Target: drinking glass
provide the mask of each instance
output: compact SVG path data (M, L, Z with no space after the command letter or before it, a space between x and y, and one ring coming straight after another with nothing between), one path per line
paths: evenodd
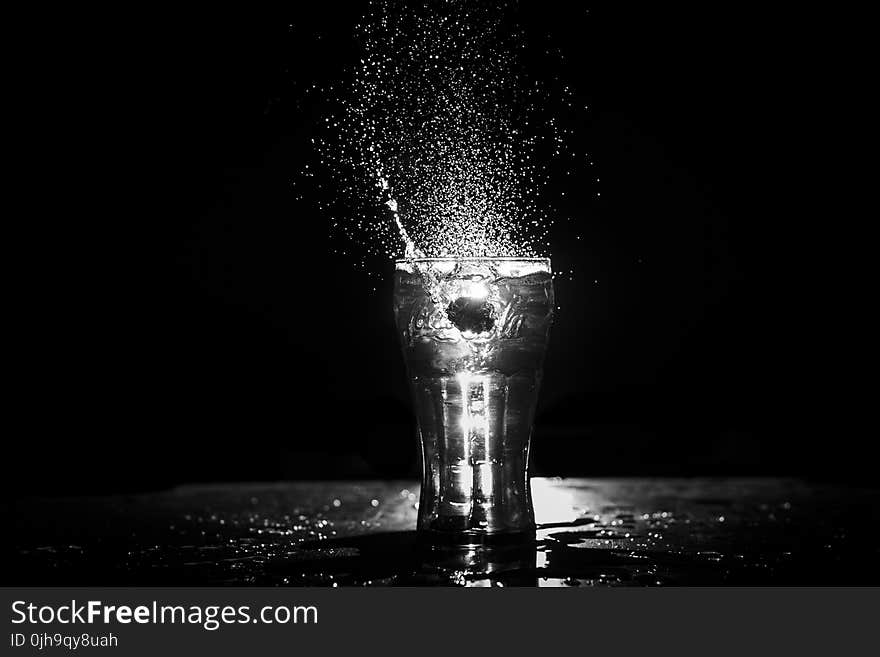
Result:
M422 480L417 526L420 536L430 542L469 545L534 539L535 526L528 472L529 443L551 323L555 306L551 265L547 258L425 258L395 261L394 312L417 416L422 467Z

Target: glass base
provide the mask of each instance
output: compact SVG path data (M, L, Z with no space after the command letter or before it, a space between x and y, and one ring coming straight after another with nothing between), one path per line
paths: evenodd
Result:
M492 533L471 530L461 531L441 531L429 529L420 529L417 533L417 542L423 545L438 546L473 547L483 546L488 547L511 546L533 544L536 539L535 531L500 532Z

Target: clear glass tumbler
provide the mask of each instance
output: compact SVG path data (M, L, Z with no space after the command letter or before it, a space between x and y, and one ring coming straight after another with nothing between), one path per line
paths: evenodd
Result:
M535 525L528 474L529 444L547 344L555 306L550 260L545 258L427 258L395 262L394 312L417 414L423 470L417 526L421 537L435 543L489 544L507 539L526 540L534 537Z

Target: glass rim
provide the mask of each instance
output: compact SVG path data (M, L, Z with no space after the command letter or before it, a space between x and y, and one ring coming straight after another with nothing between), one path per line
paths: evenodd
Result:
M543 263L550 264L550 257L527 257L505 256L477 256L465 257L443 256L441 257L399 258L394 260L395 264L450 262L510 262Z

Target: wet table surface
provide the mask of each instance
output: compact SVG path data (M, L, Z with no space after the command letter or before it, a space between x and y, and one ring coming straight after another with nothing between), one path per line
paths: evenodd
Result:
M538 530L536 543L492 550L432 548L421 545L414 530L419 490L416 482L315 482L186 486L159 493L107 497L33 498L5 503L4 515L15 530L5 538L4 585L295 585L328 586L377 585L536 586L777 585L878 584L880 493L877 489L823 485L787 479L532 479L533 493Z

